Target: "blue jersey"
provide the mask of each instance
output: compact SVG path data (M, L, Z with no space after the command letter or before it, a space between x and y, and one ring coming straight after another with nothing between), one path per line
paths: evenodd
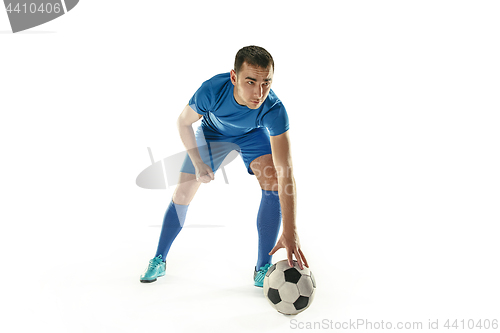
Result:
M267 128L271 136L279 135L285 132L289 129L289 123L287 113L282 103L276 95L271 89L266 99L258 109L251 109L245 106L239 105L234 98L233 91L234 86L231 81L229 72L215 76L204 82L192 97L189 102L190 107L199 114L203 116L202 125L214 131L226 136L239 136L249 132L253 129L263 127Z

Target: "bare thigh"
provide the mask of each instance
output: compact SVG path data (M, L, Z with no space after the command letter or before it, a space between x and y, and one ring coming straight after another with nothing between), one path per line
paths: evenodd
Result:
M196 180L196 175L187 173L181 172L179 177L179 181L173 195L173 203L181 205L186 205L190 204L196 193L198 189L201 184L202 183Z

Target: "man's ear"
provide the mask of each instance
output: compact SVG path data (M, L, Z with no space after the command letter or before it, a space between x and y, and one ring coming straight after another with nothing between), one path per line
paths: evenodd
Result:
M234 69L232 69L230 73L231 81L233 84L234 85L235 85L237 80L236 73Z

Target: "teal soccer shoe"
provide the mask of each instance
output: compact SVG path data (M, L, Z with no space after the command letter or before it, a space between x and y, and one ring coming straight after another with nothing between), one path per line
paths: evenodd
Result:
M258 287L263 287L263 284L264 278L269 268L269 267L273 266L270 264L266 264L265 266L261 267L260 267L259 271L254 271L254 285Z
M158 256L154 258L149 261L149 265L147 269L144 273L140 278L140 282L147 283L153 282L157 280L158 277L161 277L165 275L166 263L162 261L162 255L158 255Z

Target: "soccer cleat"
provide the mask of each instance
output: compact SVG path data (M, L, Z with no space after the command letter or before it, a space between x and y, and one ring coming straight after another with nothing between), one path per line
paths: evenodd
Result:
M265 276L269 268L269 267L273 266L270 264L266 264L265 266L261 267L260 267L259 271L254 271L254 285L258 287L263 287L263 284Z
M157 277L161 277L165 275L165 273L166 263L162 261L162 256L161 254L156 257L150 260L148 268L140 278L140 282L147 283L153 282L157 280Z

